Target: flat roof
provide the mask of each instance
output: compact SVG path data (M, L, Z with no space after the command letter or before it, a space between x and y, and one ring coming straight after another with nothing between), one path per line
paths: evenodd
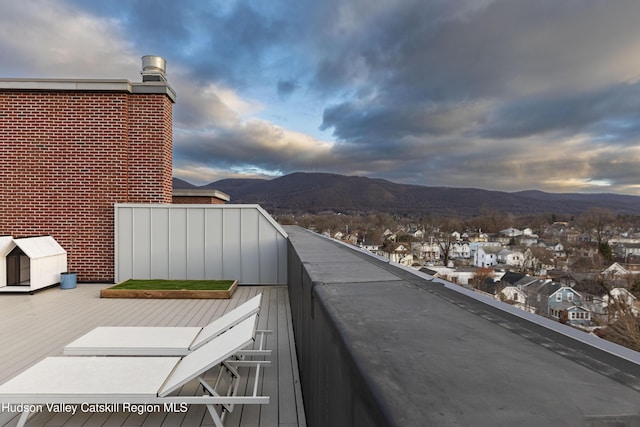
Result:
M37 79L19 78L0 78L0 90L52 91L85 91L92 92L96 91L103 92L125 92L135 94L163 94L169 97L172 102L176 103L176 93L167 82L161 81L134 82L124 79L64 79L42 78Z
M183 197L211 197L226 201L230 201L230 196L225 193L218 190L212 189L190 188L186 189L172 189L172 196Z

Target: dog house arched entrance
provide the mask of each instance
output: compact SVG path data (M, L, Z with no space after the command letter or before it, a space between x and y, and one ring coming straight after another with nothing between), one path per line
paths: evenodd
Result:
M7 254L6 259L7 285L10 286L30 286L30 259L23 251L20 247L17 246Z

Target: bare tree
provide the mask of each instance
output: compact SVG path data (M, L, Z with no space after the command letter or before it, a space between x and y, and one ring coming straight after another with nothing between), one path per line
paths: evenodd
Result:
M536 246L531 246L525 250L522 268L522 272L538 276L545 265L553 265L553 256L550 251L544 248Z
M476 227L484 232L490 233L494 233L508 226L510 219L507 215L492 208L484 206L486 207L481 208L481 212L479 216L473 219L473 222Z
M453 235L454 232L459 231L461 223L457 218L444 218L439 221L434 234L436 241L440 247L444 264L446 267L450 259L452 249L457 240Z
M474 270L473 283L474 287L479 290L485 292L489 292L490 290L487 285L487 281L492 278L493 278L495 271L493 268L485 267L481 267Z
M638 316L638 311L634 306L633 299L628 297L626 292L619 293L615 296L612 291L612 285L603 279L601 279L600 284L605 289L607 297L606 316L606 326L598 331L601 337L636 351L640 351L640 319Z
M612 252L610 247L608 244L608 238L611 228L615 221L615 214L607 208L594 207L586 211L580 215L577 222L586 232L590 233L597 243L599 252L605 259L610 260L612 259Z

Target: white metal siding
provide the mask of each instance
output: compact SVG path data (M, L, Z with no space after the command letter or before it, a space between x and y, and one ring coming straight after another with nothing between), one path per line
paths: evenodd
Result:
M258 205L203 205L115 204L115 275L118 282L131 278L144 279L236 279L242 284L286 284L286 248L287 236L283 229Z

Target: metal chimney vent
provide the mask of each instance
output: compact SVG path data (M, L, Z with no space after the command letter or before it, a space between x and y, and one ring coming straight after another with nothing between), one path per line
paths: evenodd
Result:
M142 57L142 69L141 73L143 82L152 81L162 81L166 82L166 60L162 57L151 55L146 55Z

